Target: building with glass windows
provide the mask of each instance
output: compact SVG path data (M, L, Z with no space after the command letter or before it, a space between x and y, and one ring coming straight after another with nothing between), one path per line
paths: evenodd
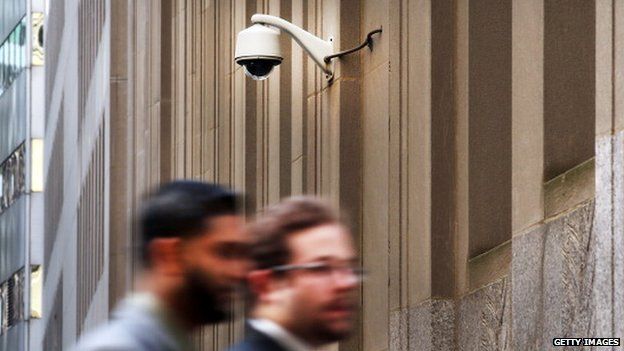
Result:
M42 272L41 259L43 232L43 196L42 192L43 166L43 100L44 96L43 83L44 78L42 41L43 1L5 0L0 2L0 350L28 350L30 345L41 335L40 328Z

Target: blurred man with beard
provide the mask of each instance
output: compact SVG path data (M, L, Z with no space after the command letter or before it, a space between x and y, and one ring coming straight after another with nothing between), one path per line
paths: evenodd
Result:
M106 325L87 334L77 345L76 350L191 350L188 335L196 328L203 325L222 321L230 317L230 308L237 289L247 275L250 264L247 251L248 247L243 221L237 210L237 197L230 191L219 186L195 181L176 181L165 185L151 195L143 205L139 218L142 232L142 254L145 267L137 284L137 291L125 299L112 315L111 321Z
M251 226L249 231L252 238L251 255L256 266L249 274L247 282L251 300L251 313L247 325L245 340L230 351L305 351L346 338L352 332L356 303L356 291L362 277L351 233L329 206L320 200L308 197L296 197L284 201L270 208Z

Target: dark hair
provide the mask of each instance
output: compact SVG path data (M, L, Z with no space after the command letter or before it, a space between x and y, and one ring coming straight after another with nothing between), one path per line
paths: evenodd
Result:
M329 204L317 198L306 196L299 196L290 198L270 207L261 215L257 219L254 224L249 227L254 243L251 247L251 254L257 269L266 269L286 264L291 260L291 254L287 239L294 233L326 224L342 224L338 214Z
M163 185L149 195L143 204L140 213L140 225L142 236L142 243L141 250L144 263L149 266L148 246L153 239L177 237L187 238L198 234L205 230L211 218L222 215L237 214L239 200L236 194L224 187L217 185L203 182L187 180L178 180Z

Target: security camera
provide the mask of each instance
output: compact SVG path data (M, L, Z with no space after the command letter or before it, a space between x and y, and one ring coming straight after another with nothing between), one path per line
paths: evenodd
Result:
M238 33L235 54L235 62L243 66L247 75L253 79L258 80L266 79L275 66L279 65L282 61L279 38L280 30L289 34L305 50L327 75L328 79L333 75L329 63L324 61L325 56L333 54L333 47L332 42L323 40L293 24L279 17L261 14L254 14L250 20L255 24Z
M235 62L243 66L247 75L256 80L265 80L274 68L282 62L279 39L280 30L285 32L291 36L323 71L327 79L331 81L333 77L333 72L331 64L332 60L357 51L367 46L372 50L372 35L383 32L381 28L368 33L366 41L357 47L336 53L333 49L333 39L324 40L281 18L274 16L262 14L256 14L251 17L252 26L238 33L235 54Z
M238 33L237 40L235 58L236 63L243 66L245 71L246 75L255 80L263 80L267 78L275 66L279 65L282 61L279 39L280 31L262 24L256 24Z

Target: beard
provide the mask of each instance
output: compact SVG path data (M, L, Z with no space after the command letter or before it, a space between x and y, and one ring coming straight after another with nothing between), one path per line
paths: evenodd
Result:
M322 344L331 343L343 340L348 337L352 334L352 329L340 330L336 330L329 327L323 325L319 323L318 325L314 326L312 331L315 335L315 339L321 341Z
M318 312L312 313L310 311L300 310L296 310L291 314L294 316L309 316L307 317L301 317L296 319L292 326L294 332L308 342L316 346L327 344L343 340L353 334L355 319L355 314L337 325L330 321L323 319L319 319L311 316L318 314Z
M185 303L188 317L195 325L214 324L225 320L231 318L231 311L229 307L229 302L219 298L219 292L224 289L219 289L211 277L197 269L190 268L185 275L185 284L182 295Z
M307 342L311 345L317 347L327 344L344 340L353 334L351 328L343 330L337 330L326 325L321 321L312 322L310 319L299 325L292 326L288 329L303 340Z

